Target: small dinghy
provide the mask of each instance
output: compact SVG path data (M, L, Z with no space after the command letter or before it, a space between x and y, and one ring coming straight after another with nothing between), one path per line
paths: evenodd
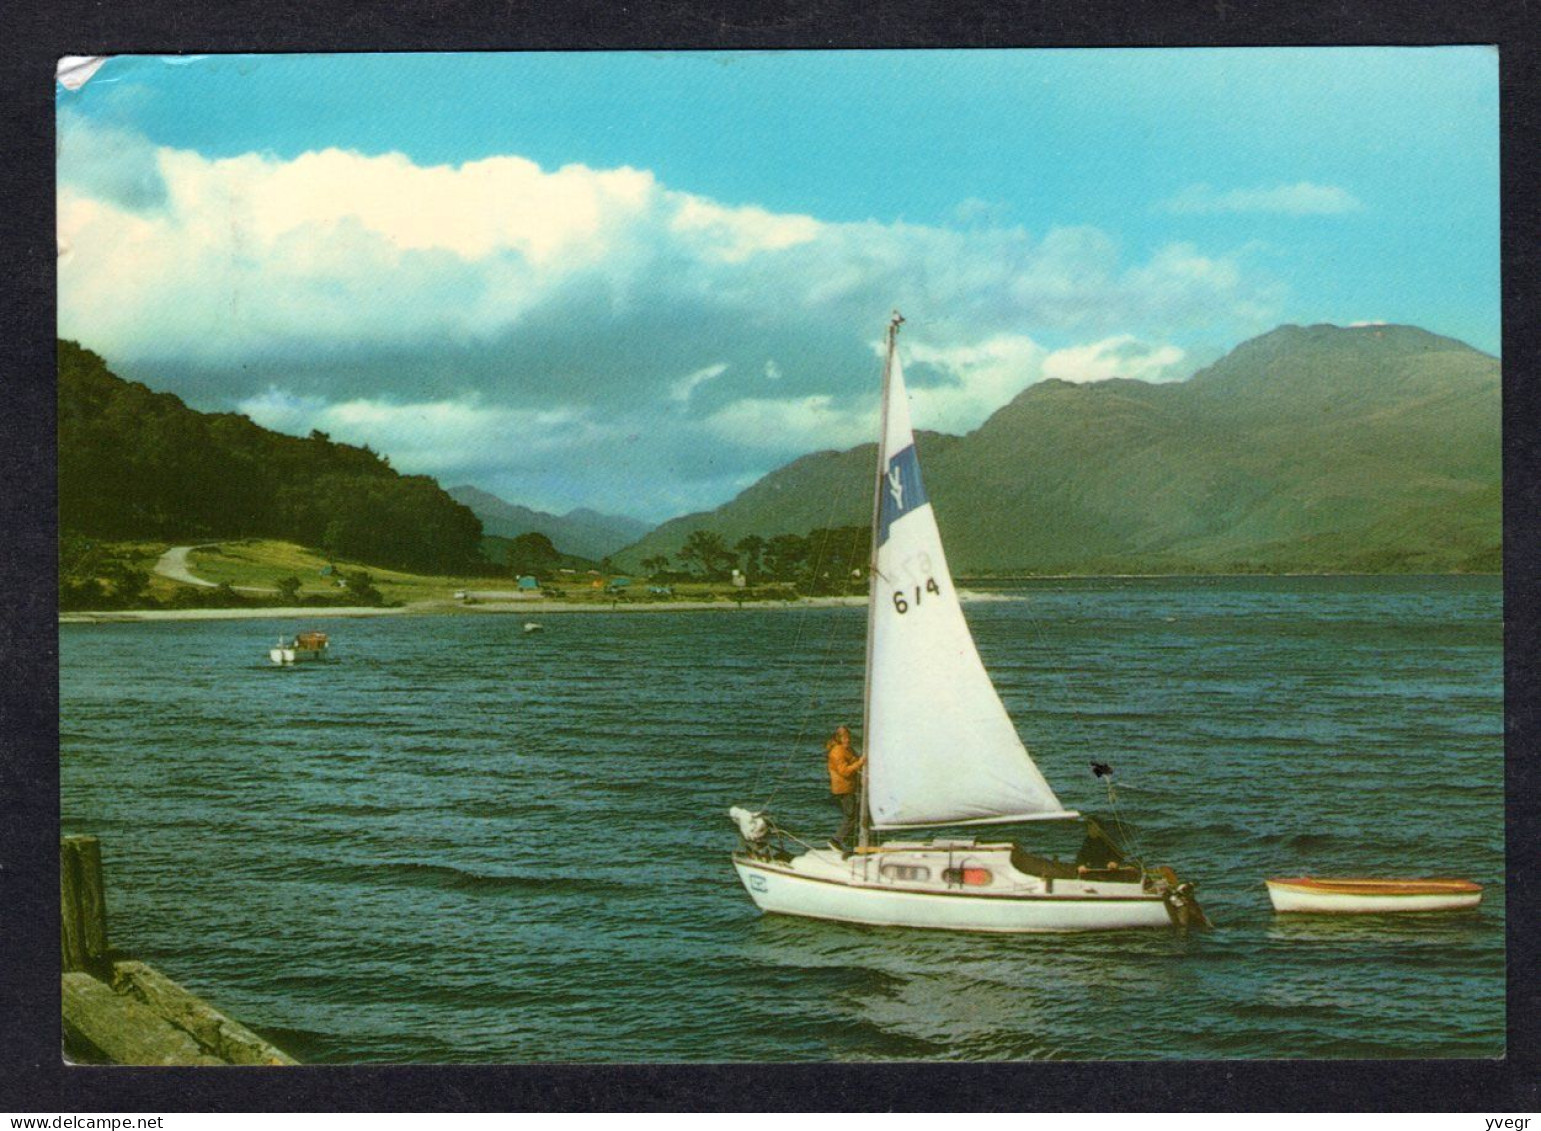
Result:
M1483 886L1469 880L1449 878L1406 879L1292 877L1265 880L1275 911L1280 912L1299 912L1341 914L1374 914L1465 910L1476 907L1481 901Z
M543 631L545 627L541 624L536 622L526 622L523 626L524 633L534 633Z

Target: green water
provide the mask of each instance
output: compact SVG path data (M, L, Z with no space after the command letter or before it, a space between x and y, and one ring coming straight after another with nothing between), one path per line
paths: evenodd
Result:
M1033 754L1067 807L1105 813L1108 799L1087 763L1109 761L1146 858L1196 880L1214 932L1011 937L953 935L760 917L733 877L727 806L766 800L783 826L826 837L839 821L827 795L821 739L836 721L859 720L864 617L859 609L546 615L544 633L524 635L521 617L390 618L328 622L338 663L311 670L267 666L266 645L295 622L239 621L61 626L62 825L104 838L114 940L309 1061L653 1061L929 1058L1493 1057L1504 1053L1502 611L1496 578L1245 579L1031 582L966 607L986 663ZM1262 878L1305 872L1468 876L1489 886L1480 911L1452 916L1346 919L1275 917ZM1019 832L1033 849L1074 852L1076 833L1033 826Z

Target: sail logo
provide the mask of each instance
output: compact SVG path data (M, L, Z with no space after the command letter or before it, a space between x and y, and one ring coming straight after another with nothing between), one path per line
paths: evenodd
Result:
M877 543L880 547L887 540L891 525L902 517L923 507L928 501L922 481L915 448L912 442L891 457L881 477L882 489L879 496L879 527Z

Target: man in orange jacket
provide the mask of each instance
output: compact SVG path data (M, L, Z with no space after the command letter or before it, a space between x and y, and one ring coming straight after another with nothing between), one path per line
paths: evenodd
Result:
M847 852L846 840L858 826L861 771L867 759L856 755L851 743L851 733L847 726L842 725L837 727L832 737L826 742L827 758L831 793L842 814L842 823L831 843L842 852Z

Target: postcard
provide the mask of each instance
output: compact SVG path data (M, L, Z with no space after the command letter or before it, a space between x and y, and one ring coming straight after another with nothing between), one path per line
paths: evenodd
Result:
M57 111L61 880L66 1056L82 1063L380 1064L1491 1059L1506 1055L1498 54L1475 47L324 54L77 58L60 66Z

